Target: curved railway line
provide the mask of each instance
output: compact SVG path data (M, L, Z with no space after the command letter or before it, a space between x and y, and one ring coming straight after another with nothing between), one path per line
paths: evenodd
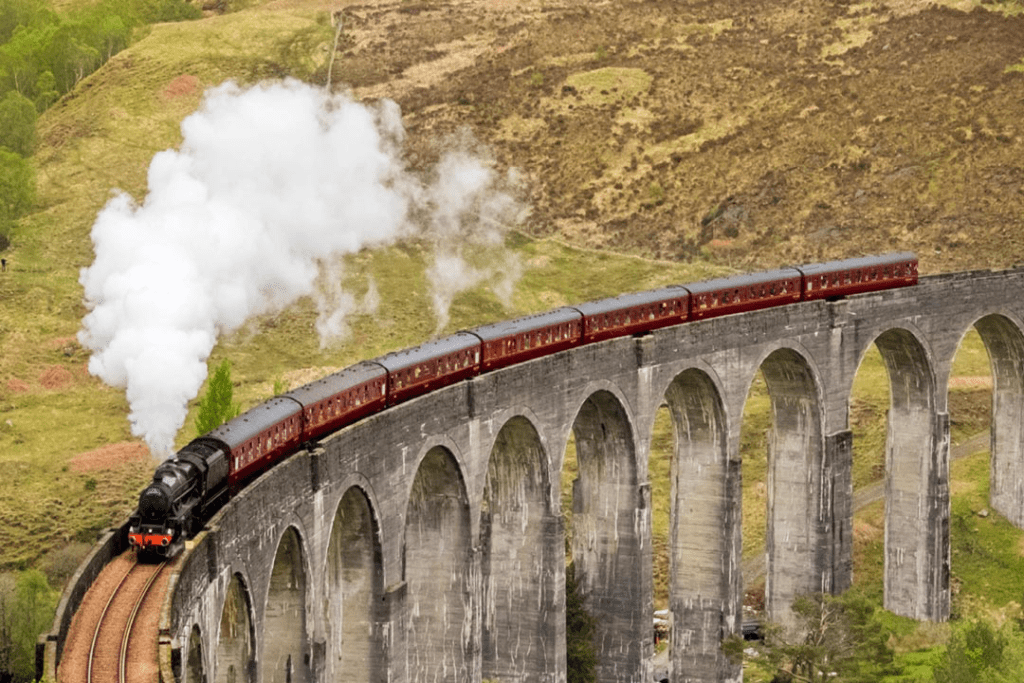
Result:
M97 580L82 606L76 614L58 672L58 683L153 683L159 679L156 664L156 626L169 572L163 571L169 563L149 564L136 562L132 553L126 553L112 561Z

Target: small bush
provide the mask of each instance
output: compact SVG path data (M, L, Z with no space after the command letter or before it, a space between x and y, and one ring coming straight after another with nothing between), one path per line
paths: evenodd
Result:
M597 658L593 641L595 632L596 620L586 612L582 595L575 577L575 566L571 563L566 569L566 655L567 683L591 683L596 681L596 670Z

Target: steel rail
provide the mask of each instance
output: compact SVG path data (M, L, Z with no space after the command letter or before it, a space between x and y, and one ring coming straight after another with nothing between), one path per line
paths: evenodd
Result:
M161 562L150 577L140 593L137 601L127 621L122 641L118 673L118 679L119 683L126 683L127 679L127 669L128 647L130 637L135 620L142 605L149 593L155 581L162 571L167 562Z

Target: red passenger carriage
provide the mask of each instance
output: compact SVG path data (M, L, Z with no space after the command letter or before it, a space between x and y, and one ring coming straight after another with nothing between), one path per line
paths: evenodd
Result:
M803 275L803 300L828 299L891 288L916 284L918 279L916 256L909 251L879 256L866 257L801 266L799 269Z
M243 483L263 472L285 456L296 450L303 443L302 406L291 398L275 397L259 405L213 430L204 437L225 444L230 452L228 482L232 491L237 491Z
M792 303L800 302L801 290L801 273L795 269L781 269L759 273L735 276L686 285L686 289L690 292L690 319L695 320L743 312Z
M582 335L582 315L574 308L561 308L550 312L492 324L472 329L468 332L478 337L482 347L481 371L488 371L547 355L578 345Z
M636 334L684 322L688 319L690 293L685 287L671 286L651 291L624 294L616 297L581 304L573 307L583 315L584 321L583 343L591 343L615 337Z
M362 362L288 392L284 396L292 399L302 405L304 425L303 440L308 441L313 440L386 407L387 371L379 364L371 362Z
M450 336L426 342L416 347L388 354L373 361L386 369L388 374L387 397L389 406L409 399L478 374L480 365L480 340L472 334L461 332Z

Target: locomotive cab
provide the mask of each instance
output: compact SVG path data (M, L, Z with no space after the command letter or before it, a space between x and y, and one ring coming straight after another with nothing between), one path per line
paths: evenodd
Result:
M226 492L227 458L225 451L213 444L196 440L179 452L176 457L161 464L154 473L153 480L140 494L138 508L129 521L128 542L142 556L170 557L181 548L184 540L192 535L223 500Z

